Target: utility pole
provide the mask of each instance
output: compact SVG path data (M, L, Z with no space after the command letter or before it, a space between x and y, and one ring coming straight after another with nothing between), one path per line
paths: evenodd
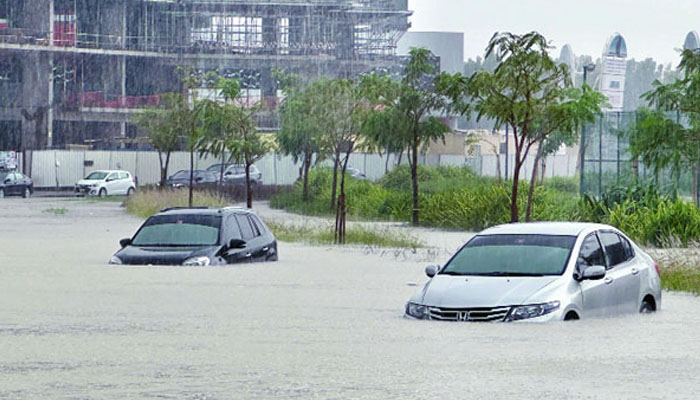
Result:
M580 182L579 189L580 195L584 195L585 159L585 153L586 125L582 123L581 130L580 147L579 151L580 163ZM586 90L585 87L587 83L587 73L595 70L596 65L591 63L583 66L583 89ZM600 170L599 173L603 173ZM603 156L601 154L599 157Z

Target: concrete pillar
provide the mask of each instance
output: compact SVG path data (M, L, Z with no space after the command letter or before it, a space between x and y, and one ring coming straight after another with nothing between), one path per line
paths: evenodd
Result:
M49 104L48 100L50 95L49 84L51 73L51 55L44 52L28 53L22 57L23 76L20 97L20 111L22 118L22 149L37 149L45 146L48 136L48 119Z

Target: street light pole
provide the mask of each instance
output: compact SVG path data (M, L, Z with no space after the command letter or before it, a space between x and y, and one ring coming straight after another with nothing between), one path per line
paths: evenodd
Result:
M582 123L581 130L580 147L579 151L580 163L580 180L579 189L580 195L584 195L584 181L585 159L585 147L586 125ZM595 70L596 65L591 63L583 66L583 90L587 90L585 88L587 84L587 73ZM599 173L603 173L600 170Z

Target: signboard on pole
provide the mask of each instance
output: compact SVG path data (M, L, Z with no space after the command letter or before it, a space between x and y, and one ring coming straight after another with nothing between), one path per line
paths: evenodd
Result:
M626 63L627 53L625 41L620 34L615 34L608 42L603 54L603 62L600 80L600 90L607 98L609 105L606 111L617 112L623 111L625 82L626 74Z
M609 105L608 111L619 112L623 111L624 97L624 92L626 73L626 59L620 57L607 55L603 57L603 68L601 78L601 92L607 97Z

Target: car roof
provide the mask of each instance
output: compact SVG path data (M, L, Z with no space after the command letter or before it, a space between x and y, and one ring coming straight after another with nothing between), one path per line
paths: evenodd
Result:
M128 171L124 170L92 170L88 175L92 173L99 172L109 173L116 172L124 172L128 173Z
M227 207L221 208L199 207L170 207L162 210L154 215L175 215L179 214L198 215L218 215L235 213L240 214L254 214L253 210L240 207Z
M603 229L615 229L608 225L583 222L531 222L529 223L516 223L499 225L487 229L479 233L479 235L506 234L529 234L552 235L562 235L577 236L584 232Z

